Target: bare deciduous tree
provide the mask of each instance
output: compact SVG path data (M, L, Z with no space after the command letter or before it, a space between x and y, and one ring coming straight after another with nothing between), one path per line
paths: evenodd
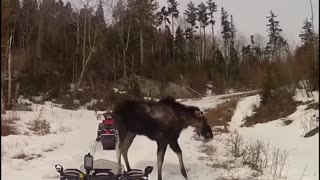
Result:
M82 45L82 66L80 75L74 87L72 97L75 97L79 87L82 81L88 65L92 57L92 56L94 52L95 54L97 45L96 41L99 34L100 28L99 26L92 26L91 22L92 20L92 14L91 10L95 8L98 2L97 0L93 1L89 0L87 0L83 10L84 10L83 18L84 18L83 26ZM77 16L75 20L71 13L71 19L73 20L73 24L76 25L77 29L77 46L80 41L78 41L80 37L80 31L82 27L79 19L80 17L81 16Z

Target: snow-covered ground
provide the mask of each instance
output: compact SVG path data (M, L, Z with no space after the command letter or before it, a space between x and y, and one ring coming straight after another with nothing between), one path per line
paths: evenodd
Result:
M307 105L302 105L298 106L296 112L285 118L294 121L288 125L284 125L281 120L272 121L268 123L258 124L253 127L243 127L239 128L244 118L253 114L252 110L254 106L260 106L260 98L258 94L254 96L247 97L238 103L237 108L230 124L230 128L239 132L243 136L253 141L256 140L262 140L277 148L284 150L288 153L288 157L285 169L286 178L291 180L310 179L319 179L319 134L308 138L303 137L307 131L309 131L316 126L318 126L318 122L316 122L316 117L319 117L319 110L310 109L306 110ZM309 98L300 91L293 97L297 100L305 102L309 100L318 102L317 98L319 93L315 92L313 98Z
M93 151L98 123L95 112L83 109L75 111L62 109L49 102L44 105L32 105L33 111L22 111L16 112L21 120L17 121L20 135L12 135L1 137L1 161L2 169L1 178L8 180L26 179L40 180L59 179L54 167L55 164L61 164L65 167L78 168L83 162L83 156L87 153ZM237 131L248 140L254 140L258 139L268 141L271 145L288 151L288 160L286 168L287 179L293 180L297 179L320 179L318 170L319 164L319 133L309 138L302 138L303 131L301 120L311 121L313 112L319 118L319 113L314 110L305 110L305 106L299 106L296 112L289 116L293 123L287 126L282 126L280 120L258 125L251 128L239 127L244 117L252 115L253 106L259 106L259 95L242 98L239 103L230 123L230 129ZM179 143L183 152L183 156L189 179L193 180L218 179L219 177L248 179L252 173L249 167L239 164L230 154L226 139L231 135L216 133L212 141L205 143L197 139L192 128L188 128L181 133ZM157 176L156 165L156 143L142 136L137 136L129 150L129 160L132 167L142 169L148 165L155 166L154 171L151 175L151 179L155 180ZM180 173L178 159L172 150L168 147L163 167L163 179L178 180L184 179ZM213 108L231 95L240 95L241 93L214 96L197 99L180 100L185 104L198 106L202 109ZM40 119L46 119L51 125L51 133L44 136L36 136L27 128L29 123L40 115ZM103 158L116 161L116 151L103 151L99 143L94 154L95 159ZM24 153L29 157L35 157L32 160L13 158ZM304 102L306 98L297 92L296 99ZM267 175L255 179L269 179ZM314 93L317 98L318 93Z

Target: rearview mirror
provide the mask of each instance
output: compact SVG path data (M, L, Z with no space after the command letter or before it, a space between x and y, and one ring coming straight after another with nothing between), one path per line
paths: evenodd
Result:
M152 170L153 172L153 167L151 166L147 166L145 169L145 174L147 177L150 173L151 175Z
M63 172L63 167L59 164L54 166L56 167L55 168L58 173L60 173L61 176Z

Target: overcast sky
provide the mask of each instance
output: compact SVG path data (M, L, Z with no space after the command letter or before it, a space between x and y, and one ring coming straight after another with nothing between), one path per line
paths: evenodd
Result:
M291 42L292 41L296 42L300 41L298 36L301 31L301 28L305 19L311 17L311 11L310 7L309 0L214 0L218 6L218 12L216 12L216 18L217 22L216 29L218 32L220 29L220 21L221 7L223 7L228 11L229 15L233 15L236 27L239 32L247 36L252 34L259 33L265 36L267 35L266 28L267 21L266 17L269 15L270 10L273 10L278 17L276 18L280 21L280 25L284 32L284 36ZM319 0L312 0L313 7L314 11L314 24L316 32L319 32ZM186 8L186 6L190 0L177 0L179 4L178 8L180 11L180 15L183 15L183 13ZM160 7L167 6L167 0L158 0ZM202 1L205 2L208 0L192 0L196 5L200 4ZM77 0L69 0L72 2L80 2ZM102 0L106 2L112 0ZM105 15L109 14L107 11Z

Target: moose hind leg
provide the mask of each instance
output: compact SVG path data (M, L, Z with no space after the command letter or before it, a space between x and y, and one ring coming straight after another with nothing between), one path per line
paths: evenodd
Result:
M121 145L120 138L116 143L116 149L117 157L117 161L120 165L121 163Z
M121 148L121 152L123 155L124 160L127 168L127 171L130 171L131 170L128 159L128 151L136 135L137 134L134 134L130 132L129 131L123 143Z
M187 179L187 175L184 165L183 161L182 152L180 147L177 141L175 141L169 144L171 149L177 154L179 161L181 174Z
M158 175L158 180L162 180L162 167L165 153L167 148L167 144L165 143L158 143L157 155L157 159Z

